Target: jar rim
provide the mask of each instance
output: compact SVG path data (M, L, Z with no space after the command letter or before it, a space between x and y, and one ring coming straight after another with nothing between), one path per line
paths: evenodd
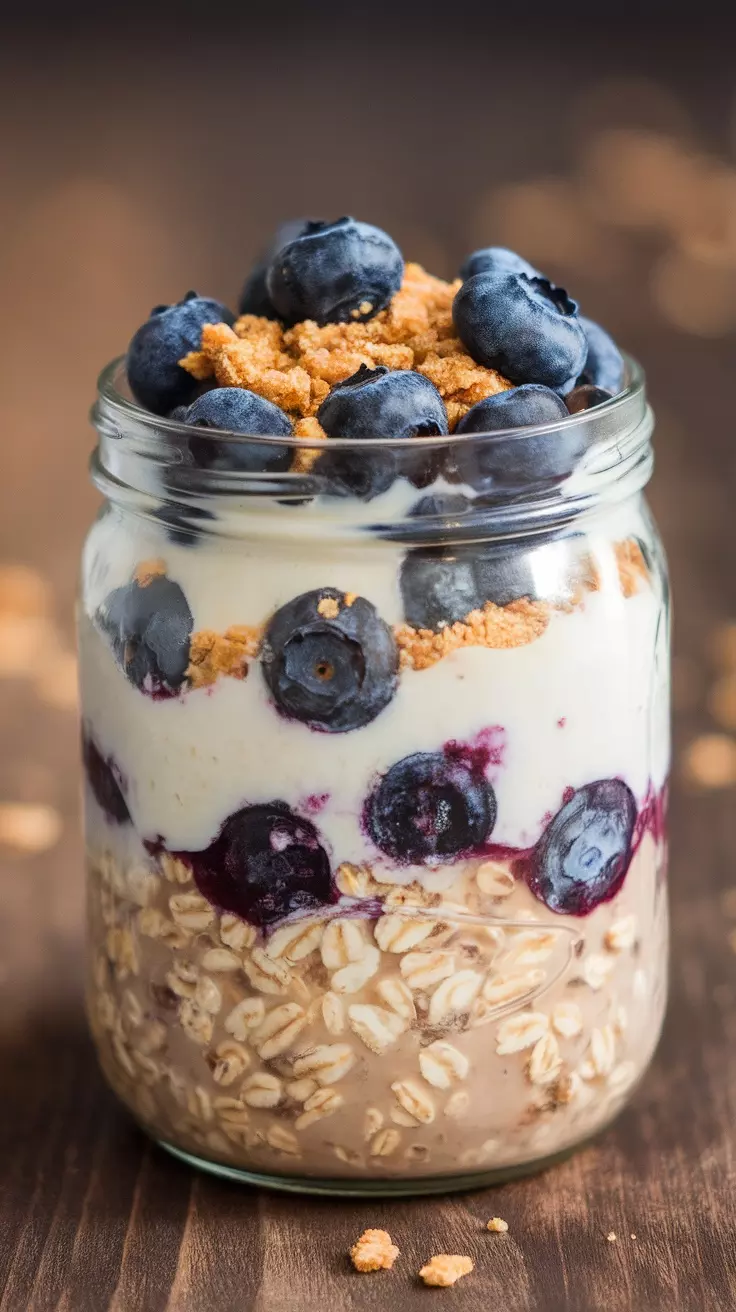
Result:
M331 450L355 451L376 450L400 451L432 448L438 445L449 448L488 440L517 442L572 431L593 423L619 419L622 430L634 428L646 412L645 372L633 356L623 353L626 367L626 386L619 393L595 407L544 424L479 432L396 438L329 438ZM101 372L97 382L98 398L92 410L92 423L98 428L113 424L121 437L128 423L140 431L163 432L174 439L192 434L192 425L153 413L139 404L130 393L125 372L125 355L114 358ZM197 429L198 437L245 444L255 441L266 446L272 444L282 449L323 451L324 440L281 435L247 434L207 427Z

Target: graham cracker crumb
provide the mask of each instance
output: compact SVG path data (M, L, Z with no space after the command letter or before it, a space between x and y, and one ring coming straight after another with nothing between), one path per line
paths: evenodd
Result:
M649 571L640 545L633 537L621 542L614 546L622 592L626 598L632 597L644 583L649 583Z
M160 558L139 562L133 574L134 581L141 587L147 587L157 577L166 575L166 564L164 560Z
M419 1272L419 1276L427 1286L448 1287L454 1284L457 1280L471 1272L474 1264L468 1256L441 1254L433 1257Z
M262 632L257 626L231 626L223 635L211 630L201 630L192 635L190 650L190 662L186 676L191 688L199 688L214 684L220 675L242 679L246 677L248 670L248 659L257 656Z
M613 1243L617 1241L617 1236L615 1232L612 1231L607 1234L607 1240L609 1243Z
M382 1269L391 1269L400 1252L399 1248L394 1245L388 1232L378 1229L366 1229L350 1250L350 1255L354 1268L361 1272L370 1272Z
M509 1229L508 1223L500 1217L492 1217L487 1223L487 1229L492 1232L497 1233L506 1233Z
M323 618L334 619L339 615L340 609L339 603L336 598L328 597L322 597L317 605L317 611Z
M294 436L299 439L308 443L326 441L328 436L315 417L306 417L297 421L294 428ZM316 447L301 448L296 451L292 465L292 472L309 473L320 455L320 451Z
M352 606L357 599L357 594L352 592L348 592L344 594L344 605L348 608Z
M200 349L187 354L178 363L199 381L214 376L220 385L245 387L272 401L298 421L313 417L332 387L348 378L363 364L370 368L383 365L391 369L418 369L436 384L447 404L451 430L472 403L511 386L500 374L475 363L457 338L452 321L452 302L461 282L448 283L430 275L417 264L407 264L402 286L387 308L366 322L331 323L322 326L308 319L286 330L277 322L252 315L242 315L231 329L227 324L204 325ZM359 313L369 313L366 302Z
M548 603L523 598L502 608L488 601L482 610L472 611L465 619L446 626L437 632L424 629L415 629L408 625L396 625L394 631L400 654L400 668L428 669L451 652L463 647L480 646L496 649L510 648L525 645L539 637L548 625L552 610Z

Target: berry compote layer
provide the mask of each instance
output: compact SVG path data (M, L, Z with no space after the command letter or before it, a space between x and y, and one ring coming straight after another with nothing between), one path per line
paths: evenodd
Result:
M289 504L263 484L247 505L222 493L182 510L173 473L156 509L109 504L92 529L85 549L80 627L91 953L88 1008L103 1067L114 1089L155 1137L195 1156L260 1175L370 1183L503 1171L562 1152L608 1122L648 1065L662 1022L666 983L665 817L669 746L666 603L655 531L639 494L602 507L517 533L457 532L467 507L522 499L529 480L564 499L586 459L582 425L562 426L555 442L538 438L538 428L604 405L623 385L621 358L610 338L519 256L493 248L473 253L453 285L407 270L392 240L365 223L289 224L244 288L238 322L217 302L192 295L155 311L131 343L127 374L138 403L181 424L184 467L285 483L312 470L323 483ZM363 437L445 436L459 434L443 456L359 450ZM526 446L479 444L475 434L519 428ZM235 451L205 428L256 435ZM317 451L273 442L293 435L314 441ZM332 437L354 438L355 448L329 447Z

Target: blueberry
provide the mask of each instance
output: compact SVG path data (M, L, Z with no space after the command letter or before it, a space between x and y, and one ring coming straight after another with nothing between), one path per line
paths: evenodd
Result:
M567 409L570 414L576 414L596 407L613 398L613 393L592 384L580 384L568 393L565 399Z
M216 300L200 297L194 292L189 292L182 301L173 305L155 307L148 320L135 332L128 349L127 362L128 381L136 399L155 414L167 415L178 405L189 404L198 393L201 384L177 363L190 352L199 349L203 325L223 322L231 325L235 318L224 305Z
M613 897L621 886L629 865L636 817L636 803L629 786L617 779L607 779L586 785L575 792L549 824L533 853L530 864L529 879L531 891L553 911L573 915L586 915L600 903Z
M472 502L461 493L449 493L439 492L428 494L420 498L411 508L408 513L409 518L441 517L447 519L451 519L464 515L472 506Z
M109 822L120 825L130 823L131 819L123 788L124 779L112 757L105 757L95 743L89 733L84 731L82 741L83 763L87 779L97 802Z
M391 238L380 229L349 217L344 217L330 223L310 222L303 233L280 250L270 265L267 277L268 294L279 315L291 323L311 318L321 324L329 322L348 322L370 318L384 308L401 286L404 265L401 253Z
M266 629L261 655L263 673L279 711L316 729L336 733L358 728L370 723L391 700L396 690L398 675L398 653L393 633L370 602L360 596L348 602L346 595L330 587L300 595L277 610Z
M211 390L196 400L185 412L182 422L196 428L226 430L237 434L277 437L291 437L293 430L292 422L278 406L253 392L237 387L224 387ZM286 471L290 466L292 453L290 446L275 443L271 445L234 441L228 442L206 437L190 436L187 443L194 465L199 468L250 473Z
M522 273L531 278L541 277L540 273L530 263L514 252L506 248L500 247L480 248L467 257L460 269L459 275L463 282L480 273Z
M480 604L491 602L498 606L505 606L524 597L535 600L536 592L534 572L534 551L520 547L491 548L487 547L479 552L475 564L475 575Z
M268 268L279 251L306 231L312 221L304 217L284 221L277 229L271 242L254 266L245 283L240 297L238 309L240 314L250 314L276 320L278 316L268 294L266 283Z
M371 370L363 364L356 373L333 389L319 408L317 418L329 437L357 440L381 438L406 439L418 436L446 435L448 431L447 413L440 394L430 381L414 371L389 371L384 365ZM341 495L352 494L367 500L386 490L398 475L403 474L417 486L425 485L436 477L437 451L400 452L369 448L364 452L339 450L326 451L315 464L314 472L327 481L329 493Z
M454 448L454 465L462 481L479 491L518 491L534 485L558 483L570 475L585 449L586 435L579 425L548 434L518 435L456 444ZM537 384L526 384L491 396L473 406L461 420L456 429L456 434L491 433L495 431L557 423L569 416L563 400L550 388Z
M529 277L522 273L477 273L462 285L453 302L453 318L459 336L470 353L479 363L496 369L514 383L535 382L566 391L579 375L585 362L587 347L585 335L577 317L577 305L563 289L555 287L543 278Z
M193 618L183 590L164 575L157 575L141 583L135 580L116 589L108 595L97 612L97 622L110 639L116 659L130 681L143 692L155 696L171 695L183 685L188 665Z
M487 780L467 764L441 753L417 753L404 758L392 766L381 779L366 803L365 822L370 837L377 847L396 862L407 863L450 861L473 850L485 842L495 823L496 803L494 792Z
M166 526L166 535L169 540L177 545L188 547L196 545L201 540L202 532L197 527L197 522L214 521L216 517L212 512L200 507L192 505L183 506L178 504L164 504L153 512L154 518Z
M337 895L332 879L329 859L318 830L312 822L297 815L282 800L269 803L246 806L228 817L216 839L203 851L177 853L192 869L195 882L201 894L216 907L260 927L271 925L294 912L320 909L336 901Z
M466 617L468 613L482 605L476 574L476 548L425 547L409 551L402 562L399 579L406 621L414 628L436 630Z
M582 384L592 384L614 394L618 393L624 387L625 369L624 359L614 341L606 331L593 321L581 316L579 322L583 329L587 344L587 354L583 369L577 381Z

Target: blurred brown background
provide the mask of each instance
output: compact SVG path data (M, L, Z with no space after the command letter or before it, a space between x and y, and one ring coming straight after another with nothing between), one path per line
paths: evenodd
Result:
M734 382L736 367L736 20L709 0L680 12L671 5L527 4L500 10L491 3L337 5L35 4L3 12L0 58L0 414L2 469L0 476L0 974L4 1128L17 1147L0 1250L0 1307L43 1305L23 1299L22 1217L33 1216L36 1171L57 1169L33 1155L49 1116L48 1087L66 1070L69 1117L118 1116L104 1100L84 1037L79 997L82 894L79 858L72 609L78 548L97 501L84 468L93 437L86 418L99 368L120 351L153 304L179 298L189 288L234 302L250 261L281 217L352 213L390 229L408 256L449 277L468 250L491 242L512 245L562 283L645 364L658 420L658 464L651 496L669 550L677 605L675 685L677 759L673 829L677 1010L660 1062L674 1088L699 1056L677 1045L683 1029L709 1035L715 1054L732 1033L733 962L718 898L734 878L736 750L736 570ZM697 1151L718 1139L711 1126Z

